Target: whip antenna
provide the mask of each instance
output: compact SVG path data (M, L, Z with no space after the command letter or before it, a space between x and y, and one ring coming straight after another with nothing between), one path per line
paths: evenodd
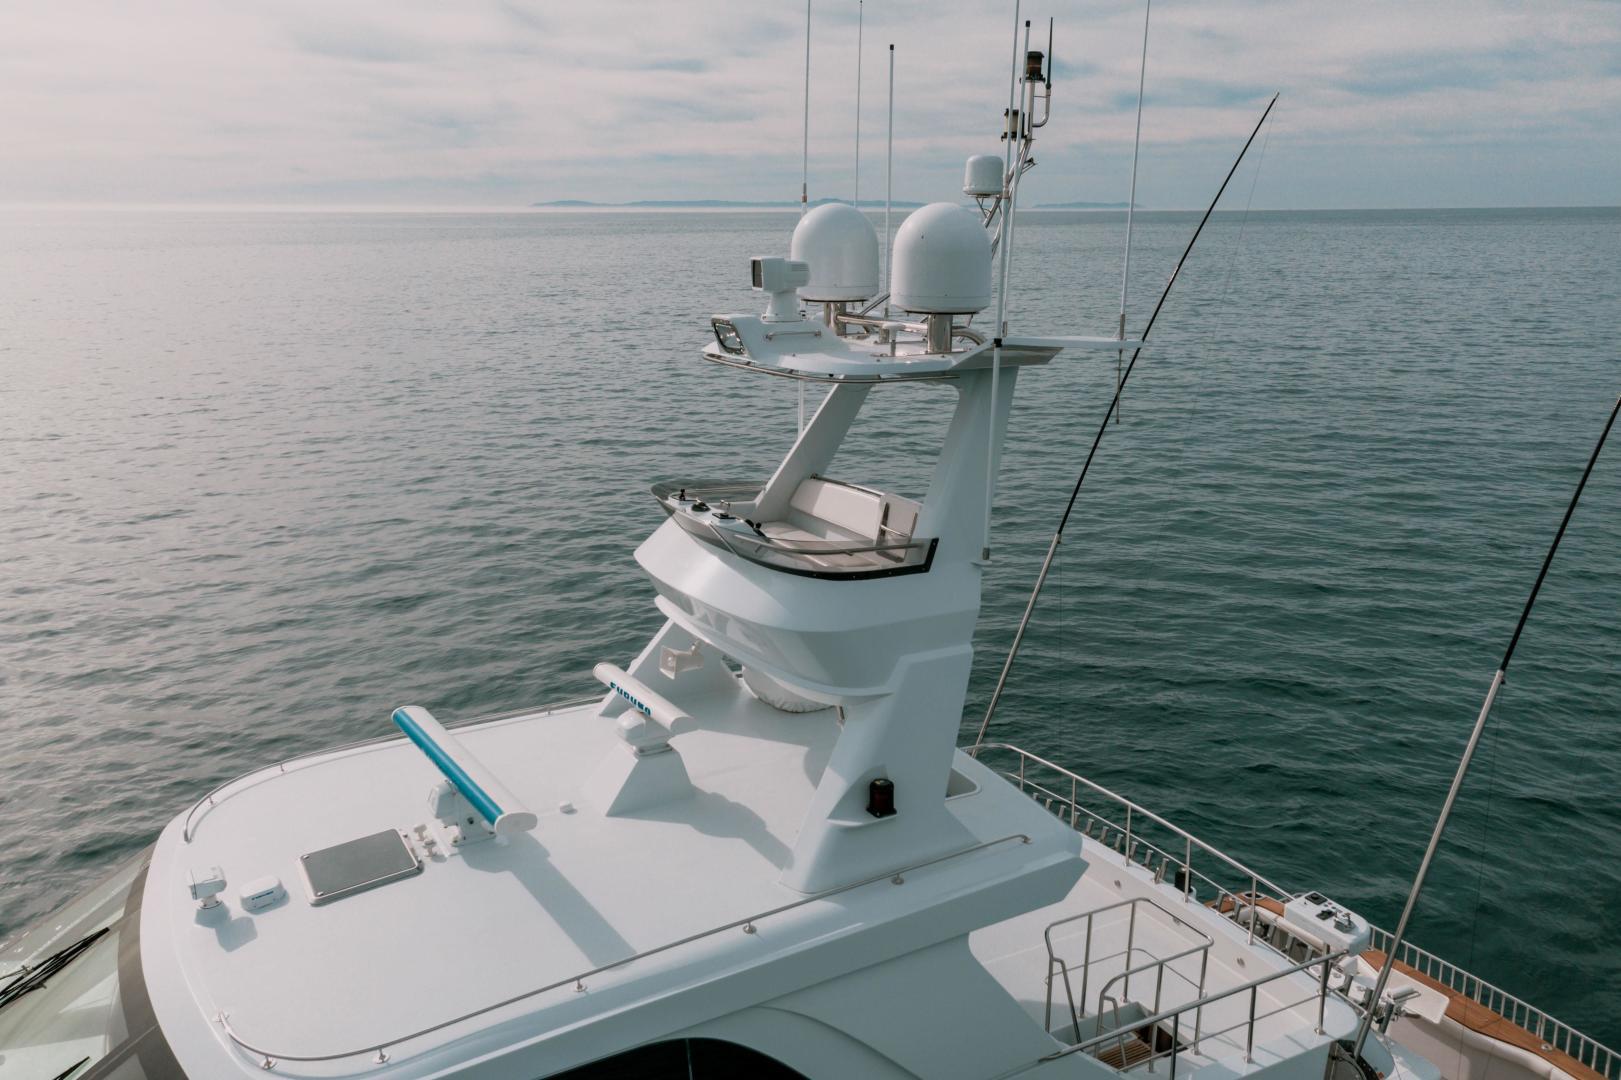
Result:
M1133 221L1144 93L1151 0L1145 0L1145 14L1133 150L1128 211L1126 216L1125 237L1118 330L1119 340L1125 340L1126 316ZM1123 349L1117 352L1117 392L1120 388L1123 359ZM1114 413L1116 424L1120 418L1118 396Z
M860 166L862 65L864 6L864 0L858 3L858 35L857 58L855 137L853 204L859 208Z
M889 60L888 85L888 127L886 161L886 189L884 222L885 232L885 259L884 263L885 317L890 313L889 298L891 291L892 253L892 237L890 220L892 193L893 139L895 48L892 42L888 48Z
M811 40L811 0L806 0L806 22L802 140L802 185L800 211L802 217L808 208L808 140Z
M811 42L811 0L806 0L806 20L802 143L802 183L800 215L804 216L808 209L808 138ZM804 381L797 381L797 431L802 435L805 428L806 397Z
M1506 671L1551 564L1606 440L1621 409L1621 397L1618 397L1573 494L1522 611L1502 659L1492 679L1441 810L1395 931L1386 951L1385 960L1357 1032L1352 1054L1360 1057L1411 917L1475 752L1496 697L1506 678Z
M1122 373L1117 388L1089 450L1052 539L976 737L973 749L976 753L982 743L1005 687L1009 673L1016 657L1081 488L1126 383L1142 351L1139 345ZM1276 93L1270 101L1230 169L1189 240L1152 311L1141 338L1146 340L1205 225L1278 99Z

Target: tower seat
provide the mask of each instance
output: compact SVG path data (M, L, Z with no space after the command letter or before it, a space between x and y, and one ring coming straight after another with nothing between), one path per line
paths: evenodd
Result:
M790 523L817 538L832 538L827 529L835 530L837 538L858 538L871 541L908 539L915 528L920 505L912 500L812 475L799 483L790 500Z

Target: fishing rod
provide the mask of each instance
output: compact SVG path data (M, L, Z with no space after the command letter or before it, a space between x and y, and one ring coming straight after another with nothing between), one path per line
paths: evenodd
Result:
M1002 695L1009 673L1018 653L1038 599L1048 575L1066 526L1099 445L1144 346L1138 345L1120 377L1115 392L1083 464L1046 555L975 740L973 751L977 753ZM1234 162L1189 240L1153 309L1141 337L1146 340L1197 241L1220 199L1278 100L1278 94L1274 94Z
M1621 397L1618 397L1573 494L1522 611L1502 659L1493 677L1456 771L1386 954L1384 963L1368 1001L1353 1045L1353 1056L1359 1058L1373 1022L1414 910L1497 695L1506 680L1506 671L1552 562L1602 449L1621 410Z

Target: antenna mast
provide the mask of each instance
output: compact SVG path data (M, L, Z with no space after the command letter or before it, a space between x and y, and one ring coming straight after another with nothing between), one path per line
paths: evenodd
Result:
M1385 957L1385 961L1368 1002L1355 1039L1352 1055L1359 1058L1374 1021L1378 1006L1397 958L1408 924L1421 892L1496 697L1506 678L1506 671L1553 559L1601 451L1621 408L1619 396L1594 448L1540 569L1501 662L1494 675L1451 784Z
M1019 26L1020 0L1015 0L1014 23L1007 117L1005 134L1004 172L998 289L992 355L991 384L991 408L995 410L998 397L1006 302L1008 263L1014 192L1016 188L1013 153L1015 140L1022 122L1016 124L1015 99L1019 67ZM994 421L988 426L984 518L981 560L988 561L990 557L990 532L995 480L994 455L996 426Z
M1128 209L1126 220L1125 240L1118 331L1118 338L1125 341L1126 316L1132 236L1132 231L1144 92L1151 0L1145 0L1145 14L1139 82ZM1120 416L1118 391L1122 388L1123 349L1117 352L1117 393L1115 409L1115 422L1119 423Z

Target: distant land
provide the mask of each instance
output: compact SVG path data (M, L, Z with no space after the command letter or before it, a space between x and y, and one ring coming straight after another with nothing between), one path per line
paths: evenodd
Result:
M568 209L764 209L795 208L800 204L796 201L749 201L713 199L675 200L639 200L624 202L601 202L577 199L563 199L531 203L531 208ZM1046 210L1108 210L1125 209L1127 204L1123 202L1070 201L1070 202L1038 204L1027 209ZM925 204L919 202L896 200L890 204L894 209L916 209ZM860 200L856 205L863 208L878 209L886 205L880 200ZM810 206L818 206L829 203L848 203L848 200L825 198L811 201Z
M800 205L798 201L746 201L711 199L681 200L644 200L610 203L573 199L565 199L531 203L533 208L686 209L726 209L730 208L755 209L795 208ZM919 202L895 200L890 205L895 208L916 209L925 204ZM825 198L810 201L811 207L830 203L847 203L848 200ZM882 201L862 200L855 205L871 208L881 208L885 205Z

